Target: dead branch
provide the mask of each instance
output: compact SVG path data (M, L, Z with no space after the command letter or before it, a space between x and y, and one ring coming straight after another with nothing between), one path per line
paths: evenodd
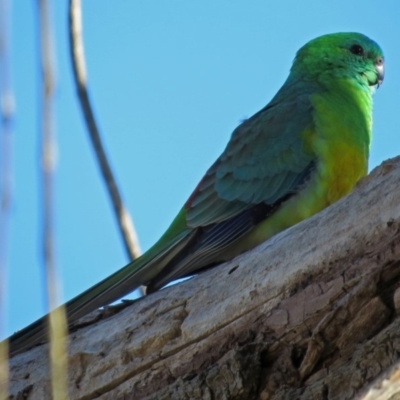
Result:
M317 215L277 235L256 248L193 279L168 288L142 299L108 318L98 311L80 321L81 326L69 336L69 395L71 399L215 399L349 399L357 397L387 399L390 393L399 396L400 306L400 157L386 162L361 182L353 193ZM11 394L16 398L49 399L46 344L14 357L11 361Z

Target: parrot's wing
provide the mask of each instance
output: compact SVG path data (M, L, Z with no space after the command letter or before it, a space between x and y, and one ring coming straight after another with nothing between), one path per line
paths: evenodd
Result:
M223 153L208 171L185 205L187 225L196 231L189 246L169 265L160 272L149 284L148 293L157 290L172 280L192 274L215 261L224 249L249 231L279 208L282 203L295 194L307 183L315 168L315 159L307 144L307 133L313 130L313 111L309 96L296 94L292 98L285 93L278 93L274 100L262 110L244 122L233 132L232 137Z
M312 152L307 148L306 133L314 130L312 106L308 96L304 95L280 102L273 102L236 128L225 150L209 170L190 198L187 205L187 224L191 227L205 226L226 220L255 205L262 203L271 205L278 201L297 188L299 180L303 180L305 171L314 160Z

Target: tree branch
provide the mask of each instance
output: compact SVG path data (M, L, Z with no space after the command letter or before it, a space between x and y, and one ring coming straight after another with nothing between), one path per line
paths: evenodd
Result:
M386 162L361 182L353 193L311 218L279 234L252 250L199 276L146 297L108 318L101 312L95 312L80 321L80 325L69 337L69 395L71 399L99 398L104 399L126 398L143 400L176 399L300 399L353 398L358 394L370 400L372 391L387 387L388 381L395 393L399 393L400 309L400 157ZM45 344L11 359L11 394L16 397L29 394L33 398L48 399Z

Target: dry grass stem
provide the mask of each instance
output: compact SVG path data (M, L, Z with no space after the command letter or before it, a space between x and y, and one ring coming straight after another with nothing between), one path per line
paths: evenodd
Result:
M57 308L59 289L55 269L53 218L53 175L55 167L55 153L53 117L54 72L53 45L50 23L50 15L49 4L47 0L38 0L38 6L40 37L40 53L42 76L41 105L41 144L41 166L43 197L42 205L43 221L43 251L49 309L53 310L49 315L50 358L52 377L52 398L59 400L67 399L67 375L66 342L67 326L65 312L63 307Z
M136 259L140 254L140 249L136 233L129 213L123 203L119 188L115 179L104 148L102 142L100 133L91 105L88 92L83 40L82 39L82 23L81 0L70 0L69 13L69 23L70 45L71 58L77 91L78 96L84 118L97 161L105 184L107 188L125 247L127 254L131 260Z
M1 116L0 139L0 218L0 336L3 336L5 332L6 309L5 305L6 301L6 284L8 236L9 234L8 229L11 205L12 187L12 124L14 112L14 99L10 79L10 70L8 29L10 13L10 3L6 0L0 0L0 112ZM9 368L8 365L8 340L0 342L0 399L7 398L8 394Z

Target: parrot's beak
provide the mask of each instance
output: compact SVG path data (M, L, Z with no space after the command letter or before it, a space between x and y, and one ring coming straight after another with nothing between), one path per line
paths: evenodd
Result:
M377 84L378 88L382 83L384 78L384 63L383 59L379 57L376 61L375 66L377 73Z

